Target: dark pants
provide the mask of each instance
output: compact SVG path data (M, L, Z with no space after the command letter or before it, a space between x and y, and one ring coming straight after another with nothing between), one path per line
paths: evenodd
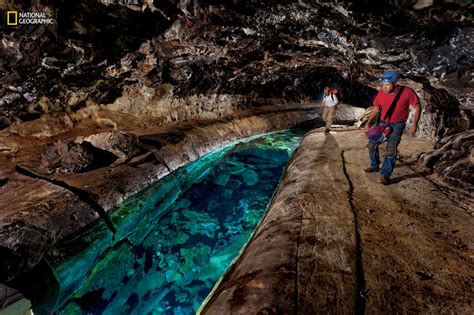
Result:
M395 166L397 154L397 148L400 142L402 134L404 130L405 126L405 122L393 123L387 123L381 122L381 125L386 126L390 126L393 130L387 139L386 152L383 163L381 171L381 176L389 177L392 173ZM379 148L380 142L369 141L368 147L369 149L369 154L372 168L378 168L380 163L379 154Z

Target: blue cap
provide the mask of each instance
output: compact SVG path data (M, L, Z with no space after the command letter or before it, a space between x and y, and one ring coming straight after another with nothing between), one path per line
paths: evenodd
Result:
M398 81L399 78L397 72L394 70L390 70L385 72L380 80L383 83L391 83L397 81Z

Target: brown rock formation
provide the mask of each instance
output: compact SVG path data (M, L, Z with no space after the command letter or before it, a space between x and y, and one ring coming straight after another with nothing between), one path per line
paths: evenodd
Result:
M434 150L422 155L419 161L421 165L428 168L436 173L442 181L454 186L470 192L474 192L474 130L450 136L439 141L434 145Z

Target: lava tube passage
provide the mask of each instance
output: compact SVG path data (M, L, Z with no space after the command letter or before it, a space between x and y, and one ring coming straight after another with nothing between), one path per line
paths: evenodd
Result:
M109 215L117 230L114 236L103 223L90 228L86 232L51 252L46 259L56 275L58 285L54 297L40 299L33 306L35 314L194 314L220 278L248 241L266 211L288 161L303 136L303 130L286 130L258 136L225 147L207 155L165 177L154 185L140 192L115 208Z

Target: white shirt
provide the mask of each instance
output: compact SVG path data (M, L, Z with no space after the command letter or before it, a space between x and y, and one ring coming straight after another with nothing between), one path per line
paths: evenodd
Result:
M325 96L323 94L323 105L327 107L332 107L336 106L336 105L339 101L336 95L332 94L332 98L330 92L329 95Z

